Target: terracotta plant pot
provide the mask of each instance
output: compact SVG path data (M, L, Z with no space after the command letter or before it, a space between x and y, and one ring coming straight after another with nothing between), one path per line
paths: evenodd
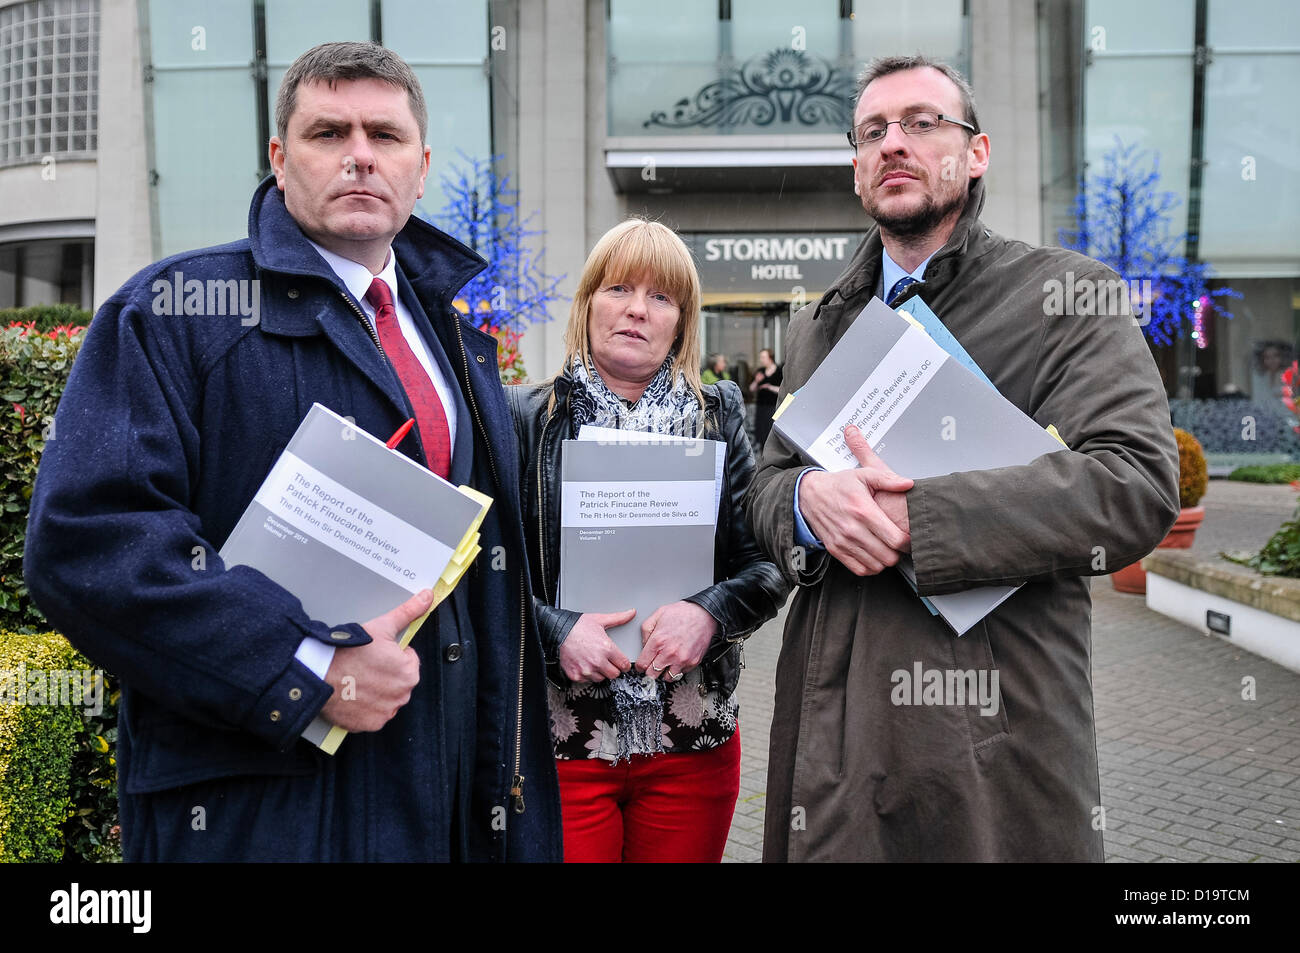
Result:
M1133 594L1145 594L1146 584L1146 573L1139 561L1115 572L1110 575L1114 589L1119 592Z
M1169 548L1186 549L1191 548L1196 530L1204 519L1204 506L1182 508L1173 527L1157 548ZM1146 594L1146 573L1139 561L1111 574L1112 584L1117 591L1134 594Z
M1191 548L1196 530L1203 520L1205 511L1203 506L1182 508L1175 523L1164 540L1160 543L1158 548L1173 548L1184 549Z

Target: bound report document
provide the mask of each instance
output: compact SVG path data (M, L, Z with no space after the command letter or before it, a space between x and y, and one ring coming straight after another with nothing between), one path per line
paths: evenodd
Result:
M913 479L1030 463L1040 455L1065 449L1062 441L1000 395L952 339L953 355L938 344L912 315L894 311L877 298L870 301L805 385L784 401L773 424L812 460L829 471L849 470L859 465L843 438L843 428L850 423L858 427L874 451L898 474ZM960 636L1014 593L1017 587L982 587L957 593L928 597L927 603ZM915 588L915 575L910 559L901 560L898 568ZM906 305L921 308L937 327L942 327L917 297Z
M654 435L634 433L627 439L644 438L655 442L633 443L602 438L563 441L559 607L581 612L613 612L635 607L637 614L631 622L608 630L610 637L631 661L641 655L641 624L660 606L681 600L712 585L718 492L715 486L719 446L718 441L681 439L658 441Z
M426 587L434 591L433 608L450 593L478 554L478 529L492 499L469 487L456 487L322 405L314 403L219 553L226 566L245 565L258 570L299 598L308 617L330 624L365 622L392 609ZM332 755L347 732L317 717L302 736ZM429 613L409 625L399 642L404 648Z

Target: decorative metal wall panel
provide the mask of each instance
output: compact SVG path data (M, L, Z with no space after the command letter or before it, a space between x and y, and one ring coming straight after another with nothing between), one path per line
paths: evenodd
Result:
M853 79L849 72L839 69L825 59L799 50L779 48L747 60L741 67L702 87L693 96L681 98L669 111L655 111L642 126L681 129L696 127L736 128L745 126L768 127L776 124L847 129L851 126Z

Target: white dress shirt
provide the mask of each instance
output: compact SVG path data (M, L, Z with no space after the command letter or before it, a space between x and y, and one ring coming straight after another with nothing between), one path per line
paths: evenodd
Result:
M312 241L311 243L360 304L371 326L375 328L375 310L365 297L374 278L379 277L386 282L392 295L400 329L406 341L435 386L447 419L450 446L454 447L457 424L453 394L437 363L433 361L423 338L417 330L412 316L399 295L396 277L396 263L390 247L384 268L375 276L366 266L331 252ZM376 435L382 441L387 435Z

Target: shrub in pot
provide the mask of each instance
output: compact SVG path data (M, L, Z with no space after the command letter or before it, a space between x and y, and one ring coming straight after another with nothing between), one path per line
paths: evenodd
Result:
M1191 548L1195 532L1204 518L1204 508L1199 504L1208 486L1208 472L1204 452L1199 442L1191 433L1180 428L1173 428L1179 452L1179 490L1180 512L1176 522L1158 548ZM1121 569L1111 575L1113 585L1118 591L1139 594L1146 593L1146 572L1138 562Z

